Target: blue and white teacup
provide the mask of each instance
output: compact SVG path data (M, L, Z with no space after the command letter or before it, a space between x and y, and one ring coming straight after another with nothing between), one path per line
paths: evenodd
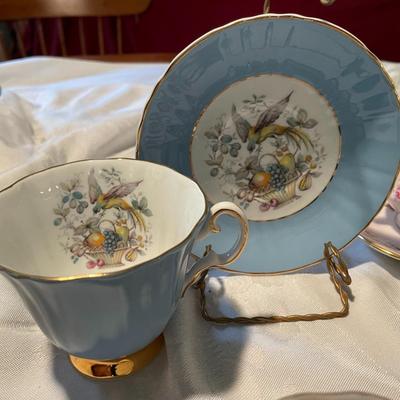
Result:
M213 266L224 266L232 262L240 255L246 244L248 235L248 223L240 208L229 202L218 203L209 209L203 192L195 182L167 167L148 162L129 159L109 159L79 161L55 167L27 176L0 192L0 224L3 228L0 234L0 269L16 288L40 328L53 344L69 353L74 366L86 375L106 378L130 373L146 363L157 353L161 343L160 337L186 288L195 283L202 272ZM221 255L211 250L188 270L188 261L194 241L211 232L218 232L217 217L225 213L239 219L241 230L239 238L231 250Z

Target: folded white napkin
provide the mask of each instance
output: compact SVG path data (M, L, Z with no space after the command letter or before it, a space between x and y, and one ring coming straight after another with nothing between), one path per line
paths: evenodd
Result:
M34 130L31 125L30 119L27 115L25 110L26 102L20 97L12 91L6 89L2 91L0 98L0 152L1 156L0 161L0 177L12 173L12 168L17 168L31 157L34 150L35 142Z
M0 70L0 81L2 88L0 99L0 188L9 185L15 180L31 172L69 161L88 158L103 158L123 154L130 157L134 157L133 147L135 143L137 128L144 105L157 79L165 69L166 65L138 64L133 67L128 64L112 64L76 61L53 58L37 58L24 61L1 64Z

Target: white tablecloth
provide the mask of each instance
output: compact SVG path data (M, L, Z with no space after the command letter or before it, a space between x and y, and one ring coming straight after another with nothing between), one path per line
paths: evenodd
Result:
M203 321L199 315L198 292L190 290L180 304L165 332L166 347L153 363L136 375L113 382L103 383L87 380L73 370L64 353L51 345L35 324L8 281L0 276L0 399L40 399L44 400L79 399L279 399L296 393L361 391L400 400L400 264L374 252L358 239L345 253L350 264L353 281L350 315L343 319L246 327L238 326L217 326ZM2 89L0 100L0 188L29 172L70 160L118 155L132 156L138 122L147 97L166 65L145 64L139 65L108 64L47 58L35 58L0 64L0 82ZM210 280L211 309L215 313L222 311L230 315L248 315L278 313L322 312L341 308L338 298L326 273L298 273L293 275L272 277L215 277ZM387 64L389 71L399 84L400 65Z

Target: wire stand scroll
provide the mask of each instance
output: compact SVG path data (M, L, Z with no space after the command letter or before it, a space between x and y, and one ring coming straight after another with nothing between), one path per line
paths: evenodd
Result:
M325 320L346 317L349 312L349 297L346 289L351 283L351 278L349 274L347 266L338 249L330 242L324 244L324 256L329 274L336 291L339 295L343 308L339 311L328 312L317 314L302 314L267 316L243 317L214 317L210 315L207 309L206 294L205 296L206 286L205 281L208 271L202 273L194 287L200 290L200 299L201 315L205 320L219 324L239 324L244 325L265 324L287 322ZM211 249L210 245L206 250L205 256Z
M264 3L263 8L263 12L265 13L269 13L270 8L270 4L271 0L265 0ZM321 4L327 6L329 6L334 4L336 0L320 0Z

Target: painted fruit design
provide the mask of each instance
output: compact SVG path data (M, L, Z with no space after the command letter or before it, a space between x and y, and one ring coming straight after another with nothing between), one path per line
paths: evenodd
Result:
M61 245L74 263L86 259L86 267L90 269L114 266L123 266L127 262L131 263L145 255L148 247L151 243L151 231L148 219L153 215L146 198L140 190L143 180L129 181L124 181L121 172L113 168L103 169L97 173L92 168L87 175L87 185L82 176L76 176L59 184L60 200L53 210L55 216L53 223L60 231L59 239Z

